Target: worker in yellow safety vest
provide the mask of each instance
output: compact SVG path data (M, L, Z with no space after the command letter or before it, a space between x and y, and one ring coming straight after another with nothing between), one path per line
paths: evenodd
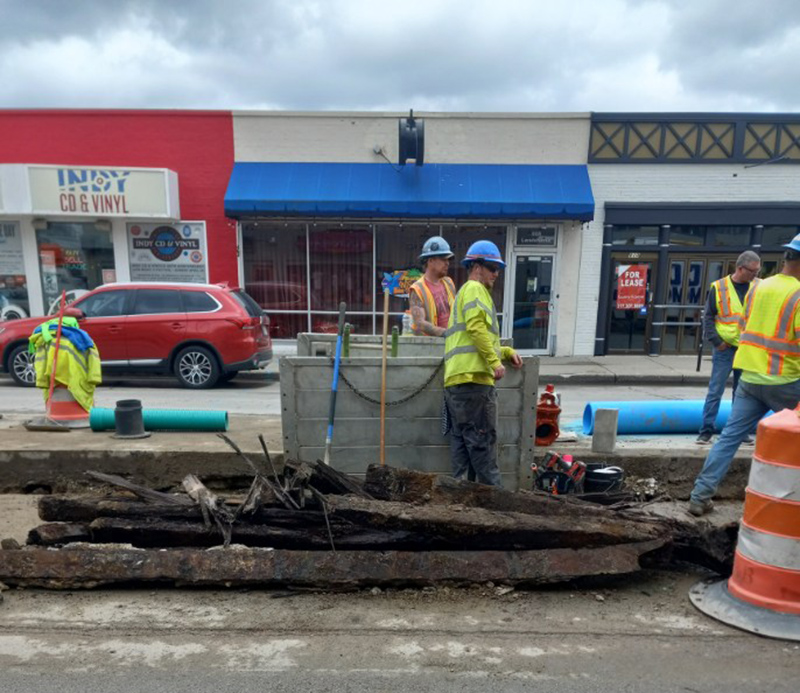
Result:
M448 276L449 264L453 254L447 241L439 236L433 236L425 242L419 257L424 273L423 277L412 284L409 290L409 299L414 335L444 336L456 292L453 280Z
M740 321L739 345L733 366L743 370L729 419L718 440L710 451L696 480L690 497L689 512L698 517L712 509L712 498L725 475L740 444L753 429L761 418L771 410L777 412L787 408L795 409L800 401L800 233L786 247L782 272L751 286L745 300L744 313Z
M460 479L474 475L479 483L502 486L496 455L497 399L495 382L505 376L504 360L509 361L514 368L521 368L522 360L511 347L500 347L499 323L491 291L501 269L505 266L497 246L489 241L477 241L471 245L462 263L468 270L469 278L457 294L446 333L445 348L445 399L451 430L451 462L453 477Z
M715 423L728 378L733 370L733 396L734 398L741 371L732 367L739 342L739 322L744 310L743 306L745 297L752 283L759 282L757 276L761 268L760 257L754 252L749 250L739 254L734 272L712 283L709 289L702 321L703 333L703 341L708 342L712 345L712 370L703 410L701 427L696 442L702 445L710 444L715 428ZM752 444L752 438L748 437L744 442Z

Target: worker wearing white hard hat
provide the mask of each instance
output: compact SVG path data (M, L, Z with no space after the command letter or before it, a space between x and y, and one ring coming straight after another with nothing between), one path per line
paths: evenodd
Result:
M414 334L443 337L445 332L456 293L454 282L448 275L450 260L453 256L449 245L445 239L439 236L433 236L425 242L419 257L425 274L409 288L409 298Z

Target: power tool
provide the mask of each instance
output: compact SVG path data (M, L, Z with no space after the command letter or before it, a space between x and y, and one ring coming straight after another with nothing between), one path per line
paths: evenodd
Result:
M586 464L573 459L572 455L560 455L553 451L546 451L540 466L533 462L531 469L534 479L534 488L545 491L554 495L559 495L567 493L582 493L586 471Z

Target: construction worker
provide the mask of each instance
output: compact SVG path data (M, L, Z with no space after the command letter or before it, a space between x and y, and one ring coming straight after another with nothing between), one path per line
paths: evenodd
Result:
M714 508L711 500L726 473L739 446L761 418L771 410L776 412L787 408L794 409L800 401L800 233L786 247L782 272L751 286L746 297L738 350L733 365L742 371L730 417L719 438L710 451L696 480L690 497L689 512L698 517Z
M409 298L414 335L444 336L456 292L453 280L448 276L449 264L453 254L446 240L439 236L433 236L424 243L419 257L425 274L410 287Z
M744 300L751 284L758 281L757 276L761 268L760 258L755 252L748 250L738 256L734 272L712 283L709 290L702 322L703 332L703 340L711 343L713 347L712 358L712 370L702 416L702 423L696 442L702 445L709 444L715 429L715 423L728 378L733 370L733 395L734 399L741 371L732 367L739 342L739 321L743 313ZM752 437L748 436L744 443L752 443Z
M500 346L499 324L491 290L504 264L496 244L483 240L472 244L461 263L469 271L468 280L458 292L450 317L445 339L445 400L451 428L451 461L453 477L462 479L474 472L477 482L498 486L502 485L496 457L497 426L497 411L495 382L505 375L504 360L509 360L514 368L520 368L523 362L513 349Z

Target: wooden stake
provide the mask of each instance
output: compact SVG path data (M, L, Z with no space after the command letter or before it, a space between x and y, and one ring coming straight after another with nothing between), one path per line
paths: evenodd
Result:
M387 356L388 328L389 292L385 290L384 295L382 342L381 390L380 419L380 464L385 466L385 416L386 394Z

